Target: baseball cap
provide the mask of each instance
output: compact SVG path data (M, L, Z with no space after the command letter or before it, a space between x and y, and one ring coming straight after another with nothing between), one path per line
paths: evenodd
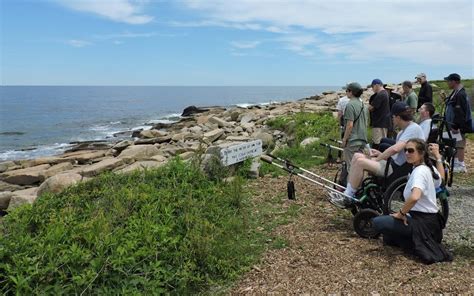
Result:
M394 103L391 110L391 115L392 115L396 116L405 111L410 110L410 107L404 102L399 101L399 102Z
M362 90L362 88L360 84L356 82L352 82L346 85L346 89L349 90L354 93L355 92Z
M383 82L379 79L374 79L371 84L372 86L378 84L379 85L383 85Z
M453 74L449 74L446 78L445 76L444 80L451 81L455 81L459 82L461 80L461 76L460 75L456 73L451 73Z
M417 79L418 78L423 78L421 77L426 78L426 74L424 73L419 73L418 76L417 74L415 78Z

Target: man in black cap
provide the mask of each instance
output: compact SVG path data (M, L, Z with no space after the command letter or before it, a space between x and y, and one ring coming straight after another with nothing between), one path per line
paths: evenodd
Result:
M329 192L330 201L332 204L342 208L349 206L352 202L345 196L354 197L355 193L361 185L364 177L364 172L367 171L377 176L384 176L388 164L387 159L392 158L388 168L388 176L395 172L401 176L408 173L410 169L410 165L406 161L406 156L404 150L408 140L416 138L424 140L424 134L420 126L413 121L413 114L409 106L403 102L396 102L393 106L391 111L393 124L400 129L396 139L396 143L382 152L372 149L370 158L361 153L356 153L352 159L351 166L349 173L347 186L344 193Z
M450 95L446 99L446 119L449 124L452 134L461 134L461 140L456 142L457 151L453 170L456 172L467 172L464 160L466 140L464 133L473 132L471 109L470 102L465 89L461 83L461 77L458 73L453 73L444 78L447 82L448 86L452 91Z
M432 86L428 83L427 78L425 73L420 73L415 77L418 83L420 83L421 87L419 91L418 98L418 104L417 109L420 109L421 106L426 103L433 103L433 98L432 100L433 95Z
M383 82L379 79L374 79L371 84L374 94L370 97L369 102L370 121L370 125L372 128L372 141L374 149L378 147L382 138L387 138L388 129L390 128L390 116L389 97L388 93L383 86Z

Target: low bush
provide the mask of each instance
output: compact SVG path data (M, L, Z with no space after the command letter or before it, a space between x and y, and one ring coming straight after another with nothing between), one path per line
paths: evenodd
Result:
M340 131L337 119L329 112L313 113L301 112L288 116L283 116L267 121L267 125L272 128L284 131L289 137L294 139L287 147L277 150L275 154L280 157L290 160L296 164L301 166L310 167L324 163L328 154L328 148L321 146L320 143L324 143L338 146L332 140L340 140ZM270 165L264 163L263 168L263 174L269 173L278 174L283 172ZM309 137L315 137L320 139L318 141L303 147L299 143ZM337 151L332 151L332 156L337 157Z
M176 160L159 169L125 175L106 174L68 189L60 194L41 196L34 204L21 207L7 215L0 224L0 293L25 295L34 294L135 294L139 293L150 294L169 293L186 294L202 291L212 286L224 284L233 279L252 264L261 250L251 226L247 197L243 194L241 178L237 177L230 183L208 180L196 166Z

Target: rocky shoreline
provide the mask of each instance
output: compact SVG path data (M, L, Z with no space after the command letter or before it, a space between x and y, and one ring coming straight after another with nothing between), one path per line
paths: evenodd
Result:
M122 173L162 166L171 158L178 156L184 160L189 160L197 153L210 153L216 147L258 139L262 141L264 149L282 146L288 141L288 136L280 131L270 129L266 124L267 120L277 117L302 112L311 112L334 111L339 97L344 95L343 91L335 92L331 91L296 101L251 106L246 108L240 107L225 108L221 107L211 107L199 108L191 105L184 110L182 119L175 123L159 123L147 130L120 133L131 138L115 142L105 141L74 142L74 146L61 155L23 160L5 161L0 163L0 211L6 212L24 203L33 203L37 197L46 192L60 192L68 186L87 180L106 171ZM364 92L363 99L367 101L373 91L369 89Z

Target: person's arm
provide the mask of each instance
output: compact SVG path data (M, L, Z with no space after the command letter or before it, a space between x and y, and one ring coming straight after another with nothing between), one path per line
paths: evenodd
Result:
M347 143L348 140L352 132L354 122L351 120L350 120L346 122L346 125L344 134L342 142L342 147L346 147Z
M429 151L434 158L435 156L436 162L436 168L440 174L441 180L444 180L445 178L445 173L442 156L441 155L439 151L439 145L434 143L430 143L429 146Z
M395 218L403 221L405 225L408 225L407 216L406 218L407 213L411 210L422 196L422 191L419 187L414 187L412 190L410 195L399 212L390 215Z
M372 112L376 109L371 105L369 104L368 108L369 112Z
M379 154L375 159L376 161L385 160L392 156L393 155L398 153L404 149L406 145L406 142L402 141L400 141L386 149L383 153Z

